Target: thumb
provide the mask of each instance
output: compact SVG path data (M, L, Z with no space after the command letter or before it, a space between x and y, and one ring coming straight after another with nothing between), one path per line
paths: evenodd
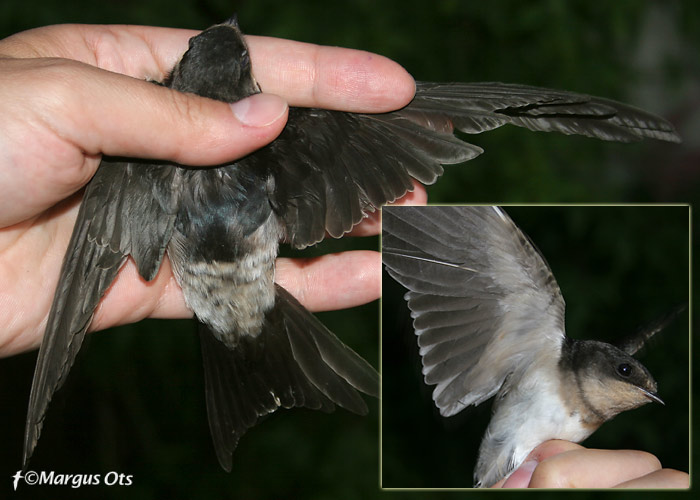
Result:
M77 97L73 91L74 107L63 111L68 114L76 110L80 110L80 121L72 124L75 142L91 153L167 160L188 165L199 166L214 165L242 157L272 141L285 126L288 107L281 97L269 94L257 94L231 104L177 91L122 75L87 66L86 71L100 73L99 78L82 78L73 88L80 89ZM69 107L72 101L64 100Z
M270 94L258 94L231 104L184 93L72 60L52 58L14 59L0 60L0 112L5 126L0 148L7 152L0 161L0 227L10 225L38 214L79 190L94 174L102 154L127 157L162 160L194 166L216 165L244 156L272 141L284 129L289 105L281 98Z

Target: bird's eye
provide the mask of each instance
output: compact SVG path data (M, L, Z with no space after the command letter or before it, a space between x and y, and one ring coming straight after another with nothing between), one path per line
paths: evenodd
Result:
M625 363L623 363L619 365L618 364L617 371L621 376L626 377L627 377L631 374L632 368L629 364Z
M247 50L245 50L241 53L240 58L242 68L243 67L247 67L250 63L250 58Z

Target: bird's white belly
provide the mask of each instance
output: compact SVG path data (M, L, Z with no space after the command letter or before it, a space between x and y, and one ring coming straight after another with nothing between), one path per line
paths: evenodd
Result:
M595 430L582 424L579 414L571 414L562 403L559 387L559 380L545 379L533 374L529 383L521 383L516 390L507 394L492 418L481 445L475 478L486 486L494 483L507 476L520 466L532 450L540 444L551 439L561 439L579 443Z

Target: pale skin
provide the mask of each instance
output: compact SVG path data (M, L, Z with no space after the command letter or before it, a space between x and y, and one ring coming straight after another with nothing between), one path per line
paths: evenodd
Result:
M206 166L234 160L271 142L285 126L288 106L311 106L360 112L380 112L398 109L410 101L416 88L412 77L394 61L367 52L261 37L247 36L255 77L267 95L252 96L243 105L230 105L158 87L144 80L162 81L183 53L195 31L135 26L61 25L35 29L0 40L0 114L3 118L0 153L0 356L8 356L38 347L44 330L60 268L80 203L80 191L93 175L103 154L166 160L193 166ZM313 259L278 259L276 280L312 311L342 309L375 300L380 296L381 258L378 252L362 251L327 255ZM166 258L156 278L149 283L140 278L131 260L124 266L96 310L90 331L148 318L191 318ZM640 487L689 481L681 472L662 469L643 452L608 452L626 454L617 458L648 464L637 477L622 477L622 486L637 480ZM569 466L580 459L568 452L589 451L578 447L551 455L543 452L530 482L552 480L540 470L557 457L574 457ZM374 215L356 227L353 236L378 234L380 221ZM416 183L414 190L396 203L425 204L426 191ZM591 471L585 465L598 457L580 457L581 471Z
M507 478L495 484L493 488L629 488L636 489L663 488L689 488L689 477L687 473L662 467L657 457L649 453L635 450L612 450L588 449L578 444L560 440L552 440L544 443L533 450L520 468Z

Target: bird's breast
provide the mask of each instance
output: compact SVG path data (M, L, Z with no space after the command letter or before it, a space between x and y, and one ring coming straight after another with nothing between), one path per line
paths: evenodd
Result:
M532 366L503 398L495 402L494 412L480 447L478 464L475 473L475 480L484 486L488 486L507 476L514 470L520 466L527 456L536 446L550 439L560 439L576 442L584 440L595 430L583 422L580 413L568 407L562 397L562 382L553 366L540 366Z

